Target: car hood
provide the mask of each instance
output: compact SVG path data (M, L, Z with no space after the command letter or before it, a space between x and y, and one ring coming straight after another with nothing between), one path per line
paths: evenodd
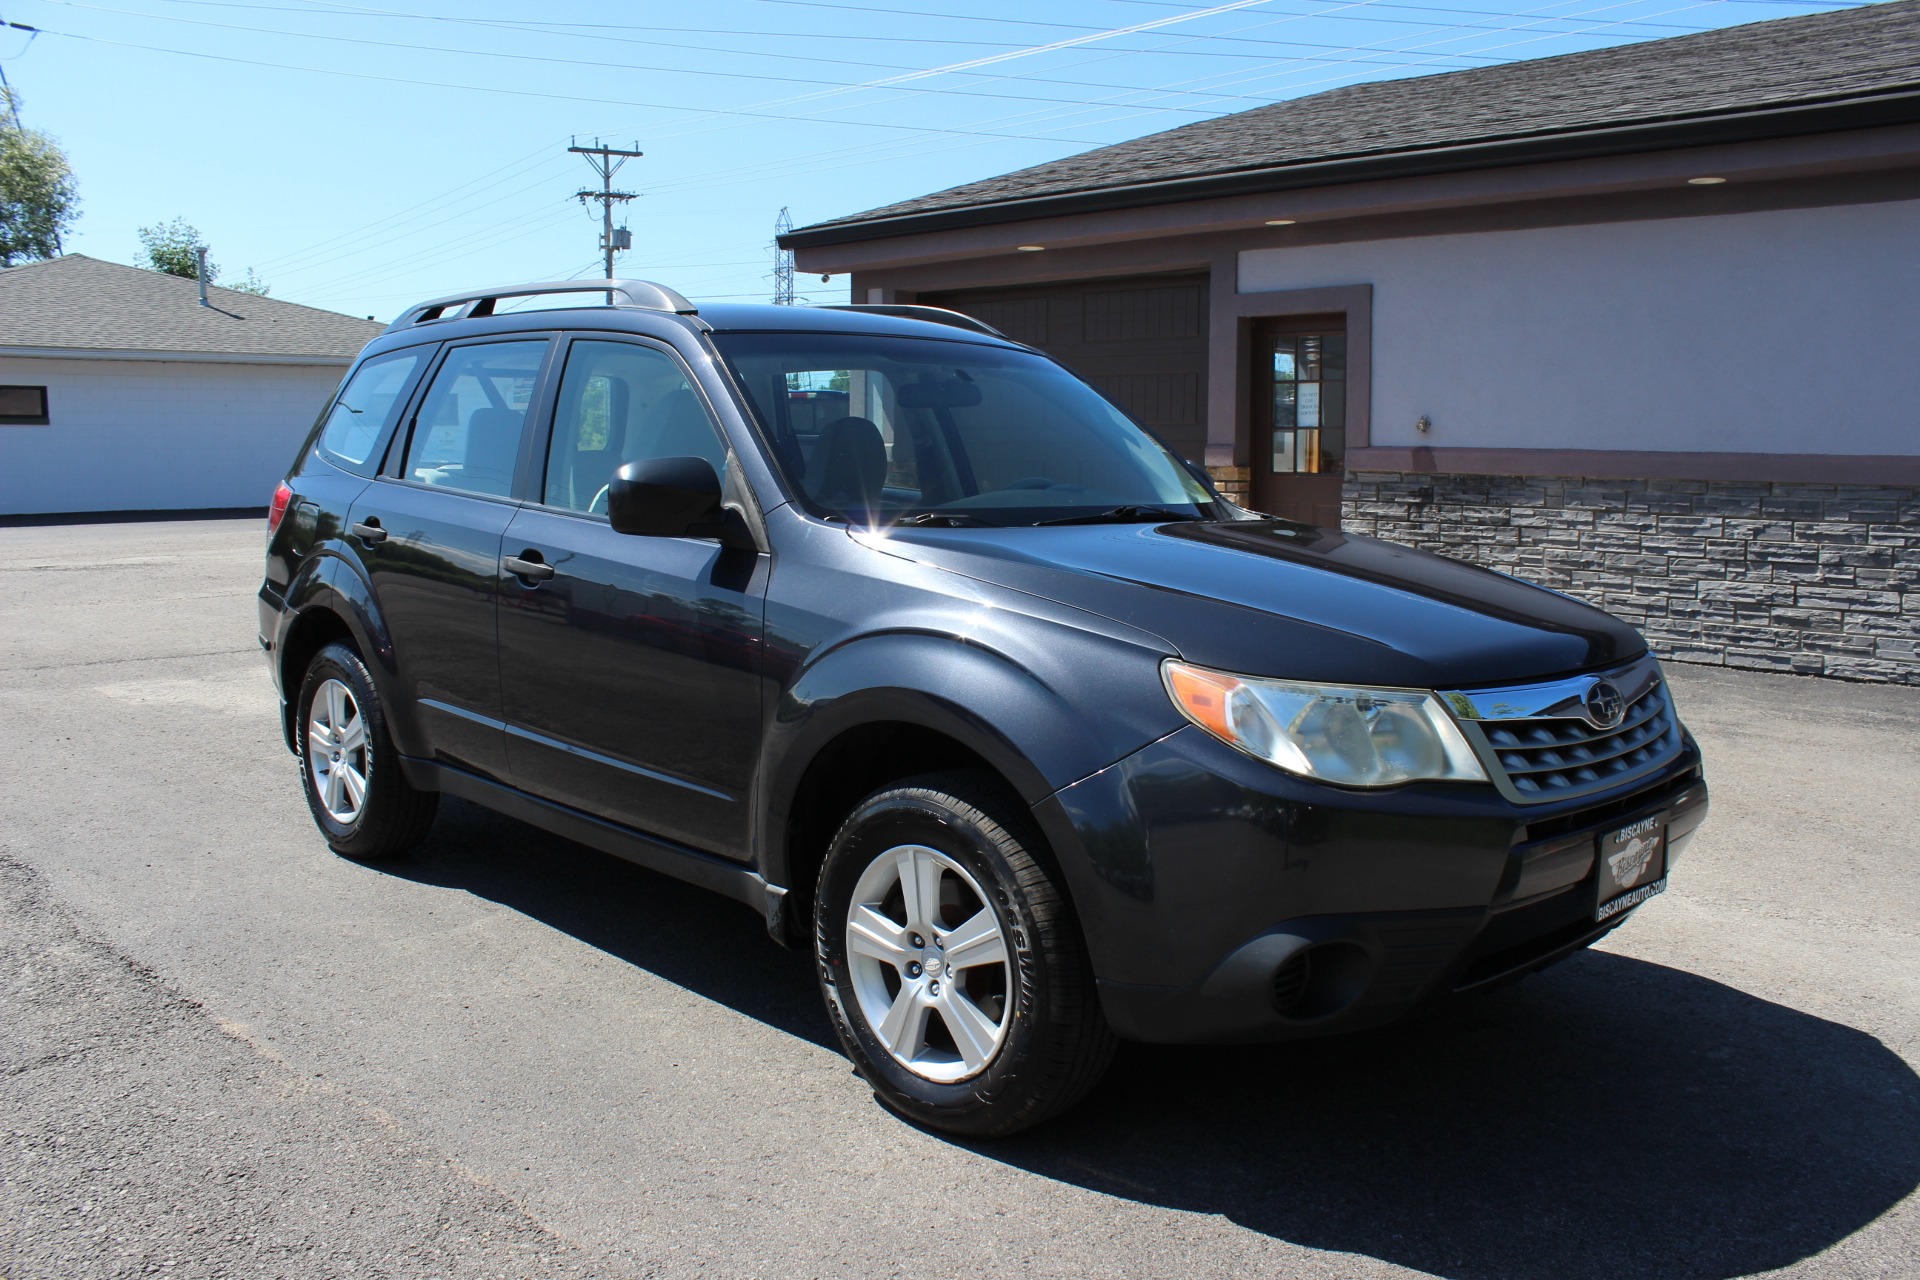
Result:
M1278 520L984 529L896 529L855 535L875 549L1083 609L1161 636L1179 656L1199 664L1254 675L1406 687L1444 688L1504 684L1558 675L1638 657L1646 648L1635 628L1571 598L1483 568L1380 540Z

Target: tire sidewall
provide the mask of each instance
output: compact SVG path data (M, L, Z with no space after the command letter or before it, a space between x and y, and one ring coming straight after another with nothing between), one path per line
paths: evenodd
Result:
M387 739L382 705L366 666L352 650L338 643L324 647L307 667L296 706L296 753L303 794L314 818L332 847L343 853L352 853L355 839L366 827L385 785ZM365 727L367 791L358 816L350 823L340 823L327 811L317 788L309 759L308 730L311 704L321 685L328 679L338 679L350 689Z
M971 1115L1000 1115L1021 1108L1034 1073L1028 1067L1050 1025L1046 963L1033 913L1011 866L986 830L955 811L950 800L936 792L900 788L868 798L840 828L823 866L816 896L815 951L821 989L841 1039L857 1069L886 1105L910 1118L952 1129ZM846 949L846 917L859 876L881 853L903 844L920 844L936 850L966 868L985 892L1009 943L1009 1028L999 1051L983 1072L953 1084L927 1080L900 1064L870 1029L854 993Z

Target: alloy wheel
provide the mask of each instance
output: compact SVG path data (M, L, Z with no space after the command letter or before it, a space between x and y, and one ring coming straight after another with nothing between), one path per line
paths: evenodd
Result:
M309 705L307 727L307 762L316 794L329 817L344 826L351 826L359 817L365 803L370 762L365 719L351 689L339 679L329 678L316 689Z
M1007 935L978 880L955 860L928 846L908 844L886 849L867 866L856 884L846 920L846 951L855 999L869 1028L895 1059L913 1073L933 1082L953 1083L985 1071L1006 1040L1013 978Z

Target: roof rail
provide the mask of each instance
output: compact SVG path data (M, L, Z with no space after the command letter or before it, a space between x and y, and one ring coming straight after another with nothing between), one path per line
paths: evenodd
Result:
M873 313L948 325L981 333L1011 342L1017 341L985 322L955 310L930 306L909 304L819 304L821 309L844 310Z
M687 315L698 314L695 305L675 290L650 281L608 279L525 283L468 291L427 301L410 307L388 326L387 333L433 320L482 317L494 314L495 305L502 299L565 293L606 293L611 306L617 295L620 304Z

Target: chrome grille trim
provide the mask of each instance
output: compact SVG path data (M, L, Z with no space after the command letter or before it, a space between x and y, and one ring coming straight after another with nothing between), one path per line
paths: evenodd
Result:
M1670 762L1681 749L1681 730L1657 664L1650 656L1611 671L1535 685L1440 694L1499 789L1509 800L1529 804L1581 797L1640 779ZM1618 724L1606 728L1596 723L1587 703L1587 693L1602 682L1613 684L1626 698L1626 709Z

